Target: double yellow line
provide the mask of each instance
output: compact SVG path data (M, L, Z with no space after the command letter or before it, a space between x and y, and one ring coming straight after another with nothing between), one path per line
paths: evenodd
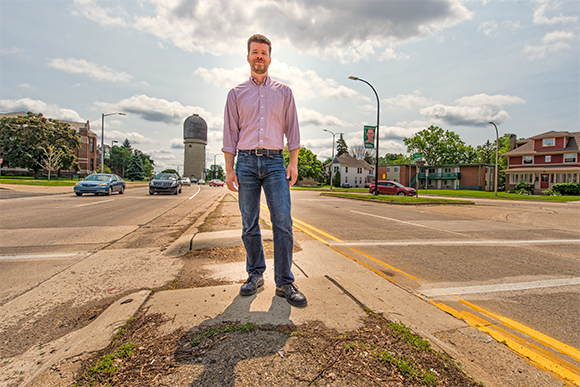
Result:
M564 381L570 382L580 387L580 368L562 359L532 342L530 342L515 334L511 333L490 321L495 320L510 328L531 338L536 342L553 349L580 362L580 350L552 338L544 334L506 317L488 311L466 301L453 296L463 305L489 318L490 320L485 319L467 311L458 311L444 304L430 301L431 304L463 321L479 330L488 334L497 341L504 344L520 355L528 359L534 364L541 369L549 371L557 377ZM392 278L362 262L354 257L332 246L329 241L344 243L343 241L315 227L293 217L294 227L320 242L340 253L391 282L395 282ZM352 250L377 263L416 281L421 280L356 249L348 247ZM268 207L262 203L262 208L268 212Z

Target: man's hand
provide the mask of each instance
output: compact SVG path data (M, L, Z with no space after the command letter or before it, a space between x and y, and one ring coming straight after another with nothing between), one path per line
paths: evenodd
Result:
M232 172L226 172L226 179L225 181L226 185L229 190L234 192L238 192L237 186L238 187L239 186L237 178L237 176L233 170L230 171Z
M234 165L235 155L224 151L225 166L226 178L225 183L229 190L234 192L238 192L237 186L239 187L237 176L234 170Z
M289 187L292 187L296 182L298 178L298 169L297 165L298 159L298 154L300 149L298 148L293 150L289 152L289 163L287 169L287 174L286 178L291 180L289 182Z

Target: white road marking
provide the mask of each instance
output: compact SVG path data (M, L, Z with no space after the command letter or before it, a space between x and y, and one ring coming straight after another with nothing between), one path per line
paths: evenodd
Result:
M198 185L197 188L198 189L196 193L187 199L189 200L193 199L200 191L201 189Z
M464 235L463 234L451 231L441 229L441 228L427 226L416 223L409 222L396 219L392 218L385 217L373 214L361 212L353 210L350 210L351 212L359 214L378 218L387 220L401 223L411 225L413 226L426 228L448 233L460 235Z
M23 260L51 260L66 259L70 259L76 257L83 258L87 253L56 253L54 254L50 254L28 255L3 255L5 256L0 255L0 261Z
M514 283L475 286L455 287L436 289L430 289L422 290L419 292L430 298L441 297L451 295L457 295L474 294L509 291L515 291L531 289L537 289L551 287L556 287L578 285L580 284L580 277L573 278L561 279L537 281Z
M96 202L83 204L77 205L74 207L79 207L92 205L104 203L113 201L116 199L110 199L108 200L100 201Z
M550 243L554 244L569 243L580 243L580 239L567 239L563 240L493 240L463 241L434 241L430 240L420 241L410 241L388 242L373 241L365 242L329 242L329 246L400 246L423 245L501 245L524 244L546 244Z

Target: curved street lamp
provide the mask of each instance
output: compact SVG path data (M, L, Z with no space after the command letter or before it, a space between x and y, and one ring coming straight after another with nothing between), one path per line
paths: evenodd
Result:
M498 128L494 122L489 122L489 124L491 124L495 127L496 135L496 151L495 166L494 191L494 195L497 196L498 184L498 163L499 143Z
M108 114L102 113L102 125L101 146L101 173L104 173L104 131L105 117L113 115L121 115L125 116L127 114L123 113L110 113Z
M333 171L334 167L333 165L334 157L335 139L335 133L327 129L323 129L323 131L325 131L331 133L333 137L332 157L331 164L331 170L330 187L331 191L333 188ZM342 133L336 133L337 134L344 134Z
M349 79L363 82L370 86L374 93L376 97L377 101L377 113L376 136L376 151L375 174L375 189L373 195L378 195L378 174L379 152L379 126L380 108L380 104L379 97L376 91L372 85L367 81L354 76L349 76Z

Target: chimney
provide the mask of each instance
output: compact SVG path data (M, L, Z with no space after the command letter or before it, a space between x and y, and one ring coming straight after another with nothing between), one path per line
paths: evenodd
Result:
M510 137L510 151L515 149L516 147L517 139L515 134L511 134Z

